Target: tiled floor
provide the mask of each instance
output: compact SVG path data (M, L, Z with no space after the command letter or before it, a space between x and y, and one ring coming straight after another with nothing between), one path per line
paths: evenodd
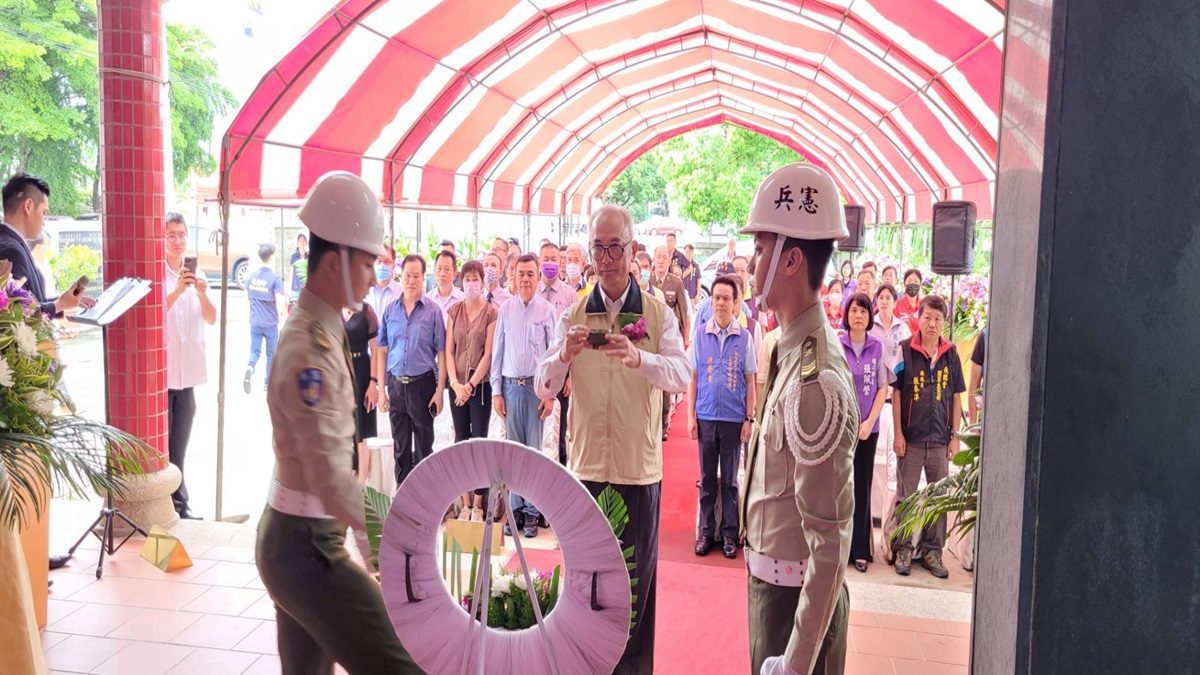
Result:
M167 574L157 570L139 557L140 544L136 540L106 562L103 580L94 579L95 544L90 542L66 568L50 573L54 583L51 594L48 625L42 635L47 662L52 672L145 675L163 673L229 674L244 673L252 675L280 673L275 641L274 608L257 578L250 549L227 547L195 547L191 551L195 566ZM846 674L851 675L947 675L967 673L970 628L968 623L856 611L851 612ZM669 673L665 665L657 670Z

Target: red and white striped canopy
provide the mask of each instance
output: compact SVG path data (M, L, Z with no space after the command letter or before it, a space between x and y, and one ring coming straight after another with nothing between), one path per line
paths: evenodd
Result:
M979 218L991 218L996 164L1004 20L1003 0L341 0L260 83L228 129L221 159L230 201L295 200L328 170L345 169L365 176L387 203L422 208L454 208L564 215L587 213L624 167L657 143L691 130L727 122L770 136L831 171L849 202L866 206L869 222L928 221L934 201L963 198L977 203Z

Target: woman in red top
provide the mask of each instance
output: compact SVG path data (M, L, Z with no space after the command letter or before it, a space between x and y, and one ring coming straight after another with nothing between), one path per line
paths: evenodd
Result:
M843 306L843 298L845 290L844 285L840 279L835 279L829 285L823 297L824 307L829 325L838 328L842 326Z
M903 278L904 282L903 295L897 301L894 308L894 316L903 320L909 324L910 331L914 334L919 332L917 321L921 299L920 295L921 285L923 278L919 270L913 268L906 271Z

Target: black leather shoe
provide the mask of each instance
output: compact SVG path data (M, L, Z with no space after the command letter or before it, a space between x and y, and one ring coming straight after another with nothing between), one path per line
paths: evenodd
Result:
M184 510L186 511L179 512L179 517L184 520L203 520L203 518L199 516L195 515L189 510Z
M723 539L722 554L728 559L732 559L736 557L738 547L736 539L733 537L724 537Z
M50 556L49 561L49 570L55 570L64 567L72 557L69 553L65 555L60 555Z
M699 556L706 556L715 545L715 542L713 538L705 536L701 536L697 540L695 547L695 554Z
M857 560L854 562L854 566L857 571L861 573L866 573L868 568L867 562L864 560Z

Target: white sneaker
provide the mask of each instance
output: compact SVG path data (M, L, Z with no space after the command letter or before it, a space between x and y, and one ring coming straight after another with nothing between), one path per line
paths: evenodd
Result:
M460 511L457 517L457 520L462 521L467 521L471 520L471 508L463 507Z
M484 522L483 511L481 507L476 507L472 509L471 508L470 519L471 522Z

